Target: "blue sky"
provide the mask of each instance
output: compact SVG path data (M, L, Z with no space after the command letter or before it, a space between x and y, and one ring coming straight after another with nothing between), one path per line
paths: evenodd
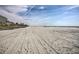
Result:
M4 11L6 11L6 13L8 13L15 16L14 17L13 16L10 16L10 17L8 16L8 18L10 18L10 19L16 19L11 21L16 21L17 23L19 21L21 22L21 21L30 25L32 25L32 26L79 26L79 6L78 5L29 5L28 7L27 5L20 6L18 5L18 6L0 6L0 12L3 12L1 10L5 10L3 11L4 12L4 14L1 13L3 16L5 13ZM11 17L13 17L13 18L11 18ZM7 14L5 15L6 16ZM15 17L15 18L14 18ZM17 19L18 19L18 20ZM16 21L17 20L17 21Z

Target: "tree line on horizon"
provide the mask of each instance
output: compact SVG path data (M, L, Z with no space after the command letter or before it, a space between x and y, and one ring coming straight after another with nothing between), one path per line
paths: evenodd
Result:
M15 23L8 21L6 17L0 15L0 29L9 29L22 28L30 26L29 25L22 23L18 24L20 23Z

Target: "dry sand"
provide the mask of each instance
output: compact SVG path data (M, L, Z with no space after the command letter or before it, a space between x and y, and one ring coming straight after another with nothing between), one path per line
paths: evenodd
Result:
M74 54L74 53L78 54L79 52L79 28L75 28L59 27L26 27L28 28L23 28L11 30L6 30L0 31L0 53L5 54L34 54L32 53L37 54Z

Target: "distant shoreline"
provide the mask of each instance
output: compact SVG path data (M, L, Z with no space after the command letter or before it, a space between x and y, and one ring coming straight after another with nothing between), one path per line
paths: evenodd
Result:
M79 28L79 26L42 26L45 27L75 27Z
M78 28L79 28L79 26L30 26L33 27L68 27L73 28L71 27Z

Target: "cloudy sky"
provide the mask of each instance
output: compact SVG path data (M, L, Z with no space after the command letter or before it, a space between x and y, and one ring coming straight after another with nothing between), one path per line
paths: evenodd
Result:
M1 5L0 8L0 15L2 15L8 18L8 20L13 21L11 22L15 22L22 23L20 22L27 24L37 26L45 26L43 25L52 26L79 26L79 6L77 5Z

